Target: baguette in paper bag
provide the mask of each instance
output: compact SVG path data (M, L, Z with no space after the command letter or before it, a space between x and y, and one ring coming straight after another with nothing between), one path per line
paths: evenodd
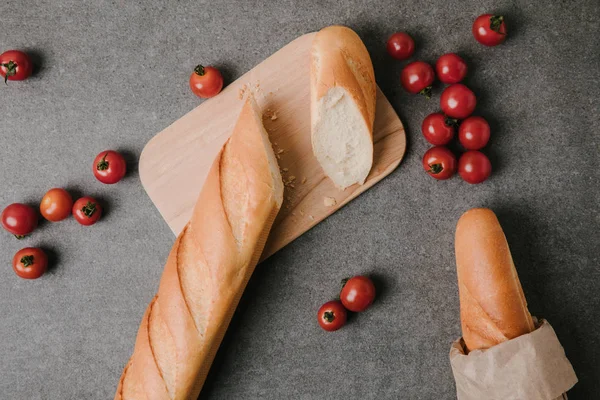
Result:
M494 213L488 209L473 209L466 212L457 223L455 246L460 304L461 324L464 336L453 344L450 355L459 400L499 399L530 400L547 400L567 398L563 394L577 382L575 374L550 324L544 321L536 327L534 320L529 312L525 298L504 233Z

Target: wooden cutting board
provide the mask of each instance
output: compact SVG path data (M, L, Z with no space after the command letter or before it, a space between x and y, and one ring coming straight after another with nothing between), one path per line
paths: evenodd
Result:
M140 158L139 172L143 186L165 220L176 235L180 232L188 221L200 190L216 155L231 133L243 104L243 97L252 91L263 112L263 120L278 158L283 178L286 184L284 204L275 222L263 254L263 259L270 256L382 179L398 166L405 153L406 139L402 123L383 93L378 88L376 115L374 130L374 165L364 186L355 185L343 191L338 190L324 174L312 152L310 139L309 78L309 55L314 32L297 38L225 88L221 94L204 102L151 139L145 147Z

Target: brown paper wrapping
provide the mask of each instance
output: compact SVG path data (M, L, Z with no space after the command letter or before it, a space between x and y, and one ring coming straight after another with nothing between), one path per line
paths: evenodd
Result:
M456 384L458 400L543 400L566 399L566 392L576 384L578 380L551 325L542 319L537 329L531 333L516 338L484 350L474 350L465 356L462 337L453 343L450 352L450 360Z

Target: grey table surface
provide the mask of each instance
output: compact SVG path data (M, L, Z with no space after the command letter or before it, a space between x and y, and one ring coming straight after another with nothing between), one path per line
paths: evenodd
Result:
M259 266L251 280L210 373L201 399L452 399L456 394L448 357L451 342L460 335L459 314L453 242L455 224L463 211L479 205L494 208L503 223L532 313L551 321L581 381L569 392L572 399L596 399L600 392L599 149L599 1L366 1L146 1L10 0L0 2L0 49L21 48L32 52L40 68L30 81L0 86L0 209L13 201L36 204L49 187L64 186L77 196L87 194L99 197L108 209L104 219L89 229L71 220L55 224L45 223L34 235L20 242L3 233L0 239L0 399L111 399L123 367L130 355L141 316L153 296L174 237L143 190L134 165L144 145L151 137L200 103L188 89L188 74L198 62L218 65L229 83L297 36L336 23L349 25L362 36L373 58L377 80L405 124L409 145L403 164L387 178ZM386 56L384 42L396 30L408 30L418 42L415 58L433 62L444 52L459 52L469 63L468 84L478 95L477 113L491 121L493 139L485 152L491 156L495 172L487 183L471 187L458 178L439 183L423 173L420 160L428 146L419 131L424 116L438 109L439 84L431 101L405 93L398 83L403 64ZM326 333L317 326L315 315L320 304L335 297L340 278L359 273L374 275L380 293L374 306L337 333ZM42 246L52 254L53 268L37 282L18 279L9 265L15 251L24 246ZM132 171L119 185L103 186L91 175L91 161L97 153L111 147L127 153ZM488 49L475 42L469 29L475 17L485 11L505 14L510 32L505 45Z

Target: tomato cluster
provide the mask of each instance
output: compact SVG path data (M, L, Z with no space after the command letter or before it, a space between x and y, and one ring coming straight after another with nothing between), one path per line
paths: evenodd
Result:
M66 219L72 214L75 220L82 225L87 226L95 224L102 216L102 207L97 200L88 196L83 197L74 202L72 196L64 188L52 188L44 195L40 203L39 210L41 215L50 222L58 222ZM38 226L38 214L33 208L25 204L15 203L4 208L0 216L1 223L5 230L20 239L32 233ZM93 173L97 180L106 184L114 184L120 181L126 175L126 163L124 157L116 151L108 150L98 154L94 160L92 166ZM29 247L23 249L16 253L13 259L13 268L17 275L26 279L36 279L43 275L47 268L48 258L42 249ZM21 81L30 77L33 71L33 64L31 58L25 52L17 50L11 50L0 54L0 75L6 81ZM223 78L219 70L213 67L198 65L194 70L189 79L189 84L193 93L202 98L208 98L216 96L223 88Z
M475 184L485 181L491 174L491 164L488 158L479 150L486 146L490 137L490 127L486 120L479 116L471 116L476 107L477 101L475 94L466 86L460 83L465 77L468 69L465 61L459 56L454 53L448 53L440 57L435 65L439 80L450 85L442 92L440 99L440 107L443 113L437 112L428 115L423 121L421 128L423 135L427 141L435 146L429 149L424 155L422 162L424 170L431 176L439 180L445 180L450 178L458 171L459 175L468 183ZM468 151L462 154L457 163L455 154L444 146L451 142L455 135L458 126L458 142Z
M95 224L100 218L102 214L102 207L98 201L92 197L88 196L83 197L74 202L70 193L62 188L51 188L42 198L39 206L39 210L42 217L51 222L57 222L65 220L72 214L75 220L82 225L87 226ZM0 214L0 221L5 230L21 239L30 234L38 227L38 214L31 206L19 203L13 203L4 208ZM27 247L16 253L13 259L13 268L16 274L25 279L36 279L43 275L48 265L48 258L43 250L39 248ZM108 150L98 154L93 163L93 173L99 181L108 184L113 184L121 180L126 172L126 162L122 155L115 151Z
M318 321L320 326L327 331L334 331L339 329L347 322L347 311L356 312L360 312L364 311L371 305L375 298L376 290L374 285L371 279L365 276L355 276L351 278L343 281L343 286L340 295L340 300L329 301L321 306L318 311Z
M435 146L429 149L425 154L422 161L424 170L431 176L439 180L450 179L458 169L459 174L467 183L476 184L485 181L491 173L491 164L488 158L479 150L485 147L490 137L490 127L487 121L479 116L470 116L459 123L458 118L451 118L447 115L437 112L427 116L422 123L422 132L426 140ZM455 155L445 146L454 138L457 125L458 127L458 139L463 148L467 150L457 162Z
M467 75L468 67L464 59L455 53L448 53L439 57L434 67L423 61L415 61L408 64L402 70L400 80L405 90L413 95L418 93L430 98L432 94L432 85L437 75L440 82L448 85L440 95L440 112L429 114L422 123L421 130L426 140L434 146L425 153L422 162L424 170L431 176L439 180L449 179L457 172L467 183L476 184L484 181L491 175L491 162L480 150L487 145L490 137L490 126L484 118L479 116L472 116L477 104L477 97L467 86L461 83ZM472 31L476 40L487 46L496 46L506 39L506 28L503 16L485 14L478 17L473 24ZM411 57L415 49L415 42L406 32L392 34L387 43L387 51L394 58L404 60ZM458 141L466 151L461 156L457 162L455 154L444 146L451 142L458 130Z

